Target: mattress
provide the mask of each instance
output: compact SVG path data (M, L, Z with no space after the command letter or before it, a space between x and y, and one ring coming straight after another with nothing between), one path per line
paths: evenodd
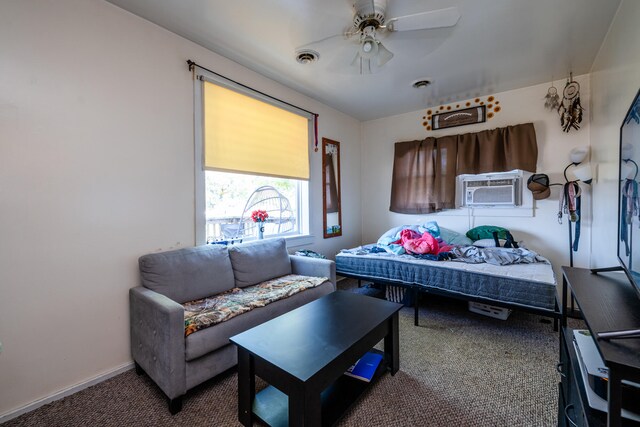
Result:
M416 258L410 255L395 255L387 253L376 253L358 254L343 252L336 256L336 273L374 281L377 279L389 282L396 282L400 285L417 285L427 291L431 288L442 290L464 296L479 297L489 301L507 303L513 305L538 309L555 310L556 281L551 264L542 262L529 264L496 265L484 263L478 264L471 264L455 261L433 261Z

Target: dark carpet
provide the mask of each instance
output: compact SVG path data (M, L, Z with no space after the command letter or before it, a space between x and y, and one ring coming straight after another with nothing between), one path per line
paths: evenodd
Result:
M405 307L400 313L400 371L394 376L386 374L355 404L338 425L345 426L556 426L558 375L556 371L558 341L551 324L539 316L514 311L506 322L469 312L465 302L430 297L421 302L420 327L413 326L413 310ZM7 422L6 426L237 426L237 374L231 370L187 393L182 411L173 417L169 414L164 396L147 376L137 376L132 370ZM338 287L354 290L354 281L342 281ZM258 382L259 389L265 386Z

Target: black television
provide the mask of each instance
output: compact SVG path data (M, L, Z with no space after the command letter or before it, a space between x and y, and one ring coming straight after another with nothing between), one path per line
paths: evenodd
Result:
M634 99L620 127L619 165L618 174L619 181L618 190L618 239L617 254L621 269L625 272L640 299L640 186L638 182L640 178L638 167L640 160L640 89ZM599 333L599 338L607 339L633 337L640 337L640 329ZM619 269L615 267L610 269L603 269L599 271Z

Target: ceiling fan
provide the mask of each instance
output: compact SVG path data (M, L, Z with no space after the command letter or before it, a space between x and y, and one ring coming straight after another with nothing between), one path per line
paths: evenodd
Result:
M375 72L393 58L394 54L381 43L380 38L390 35L396 32L451 27L456 25L460 17L457 7L452 7L391 18L386 18L387 0L357 0L354 6L354 13L352 26L343 33L318 40L296 49L296 57L299 63L307 63L318 59L319 55L310 47L332 38L341 36L348 40L356 42L359 46L351 65L358 68L360 74L369 74Z

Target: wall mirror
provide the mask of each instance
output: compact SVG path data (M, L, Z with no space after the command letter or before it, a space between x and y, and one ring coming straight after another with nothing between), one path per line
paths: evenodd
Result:
M620 150L619 167L620 173L619 196L619 218L618 225L619 229L618 250L618 256L622 264L631 276L634 282L640 284L640 243L638 236L638 227L640 219L637 213L637 200L638 188L640 156L640 89L629 109L620 129ZM640 293L640 285L638 290Z
M323 216L324 238L336 237L342 235L341 219L341 197L340 174L340 143L323 137L322 142L322 148L323 204Z

